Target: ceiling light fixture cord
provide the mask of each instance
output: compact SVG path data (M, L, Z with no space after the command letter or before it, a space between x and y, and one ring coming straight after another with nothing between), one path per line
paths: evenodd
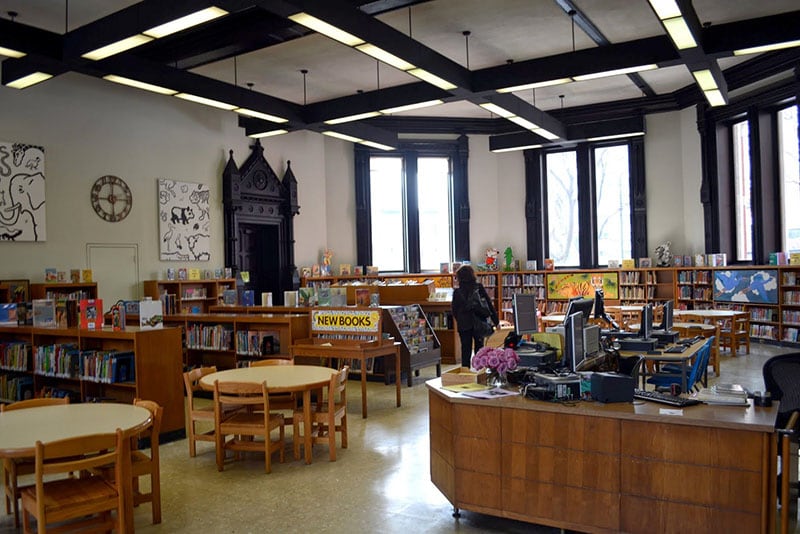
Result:
M233 61L234 59L234 84L237 88L238 86L238 73L237 56L234 56Z
M462 33L465 37L466 60L466 67L469 71L470 64L469 57L469 37L471 33L468 29L462 32Z
M411 12L411 8L409 5L408 12L408 34L411 39L412 36L412 23Z
M305 69L301 69L300 73L301 72L303 76L303 93L304 99L303 98L304 107L307 103L307 99L306 80L306 76L309 70Z
M377 86L377 90L380 90L380 61L376 59L376 74Z
M68 21L69 13L69 0L65 0L65 33L68 33L69 29Z
M571 19L572 41L572 50L574 53L576 48L575 45L575 20L576 10L572 9L568 11L568 15L569 15Z

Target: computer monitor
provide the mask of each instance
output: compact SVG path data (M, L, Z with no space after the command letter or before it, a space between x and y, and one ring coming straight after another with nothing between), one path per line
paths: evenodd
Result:
M666 332L671 332L673 325L673 321L674 301L668 300L663 303L662 308L662 321L660 327L660 329Z
M588 323L591 316L592 309L594 305L594 299L586 298L574 298L569 301L565 316L564 324L566 325L568 319L571 314L580 312L582 315L583 323Z
M536 299L534 294L529 294L515 293L512 300L514 319L515 333L520 336L538 332Z
M595 290L594 309L594 315L595 319L605 319L604 300L604 292L601 288Z
M583 344L583 314L579 312L575 312L567 317L564 327L564 354L562 360L562 365L572 371L576 369L585 358L585 352Z
M641 322L639 332L639 337L643 339L650 339L653 328L653 309L652 304L648 304L643 306L641 314Z

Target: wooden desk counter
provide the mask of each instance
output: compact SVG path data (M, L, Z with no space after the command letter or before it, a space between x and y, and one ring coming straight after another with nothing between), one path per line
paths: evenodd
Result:
M456 508L584 532L767 532L774 529L776 496L776 436L773 426L778 408L740 407L699 405L682 409L681 415L667 415L664 410L672 407L646 402L602 404L588 401L569 404L535 401L517 395L493 400L474 399L441 389L441 379L428 380L430 414L431 480Z

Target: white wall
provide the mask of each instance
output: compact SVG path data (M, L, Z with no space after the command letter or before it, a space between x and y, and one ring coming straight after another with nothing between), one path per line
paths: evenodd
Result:
M159 261L156 180L162 178L208 184L211 192L212 241L211 260L192 265L206 270L224 266L221 176L231 148L238 166L249 156L252 142L238 126L235 114L70 73L23 91L0 87L0 107L4 114L0 126L0 140L45 146L46 153L47 241L40 243L0 242L0 278L28 278L35 282L42 281L46 266L63 270L85 267L87 243L138 244L141 279L162 278L167 267L178 267L177 263ZM353 148L350 143L303 131L262 140L265 157L280 178L289 160L298 182L300 213L295 219L295 259L299 266L317 263L326 246L334 252L333 263L356 263ZM650 249L666 238L673 241L673 250L702 248L702 218L699 212L699 141L694 125L694 110L648 117L646 152ZM488 136L471 136L468 165L471 212L471 262L483 262L486 247L511 248L516 258L525 259L524 162L522 153L491 154L488 149ZM134 199L132 213L122 222L108 223L96 216L89 201L90 186L98 178L109 173L123 178L132 189Z

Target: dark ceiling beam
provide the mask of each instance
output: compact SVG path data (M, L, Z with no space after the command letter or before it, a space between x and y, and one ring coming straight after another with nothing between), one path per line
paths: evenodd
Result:
M28 54L36 54L55 58L60 57L62 49L62 36L59 34L5 19L0 19L0 47L4 47Z
M473 89L477 93L562 78L654 63L662 67L680 64L680 57L675 51L668 36L656 36L607 46L586 49L486 68L473 72Z
M791 41L800 39L800 11L792 11L785 13L706 27L702 31L703 47L707 54L719 57L731 56L734 50L750 48L775 43Z
M601 47L609 46L611 43L602 32L586 14L586 13L577 6L573 0L555 0L556 3L590 39L596 44ZM656 96L655 92L638 73L632 73L627 75L630 80L647 96Z
M424 82L414 82L414 83L365 92L307 105L305 109L305 115L309 123L320 122L331 119L355 115L361 113L397 107L405 105L439 99L445 100L452 97L450 93Z

